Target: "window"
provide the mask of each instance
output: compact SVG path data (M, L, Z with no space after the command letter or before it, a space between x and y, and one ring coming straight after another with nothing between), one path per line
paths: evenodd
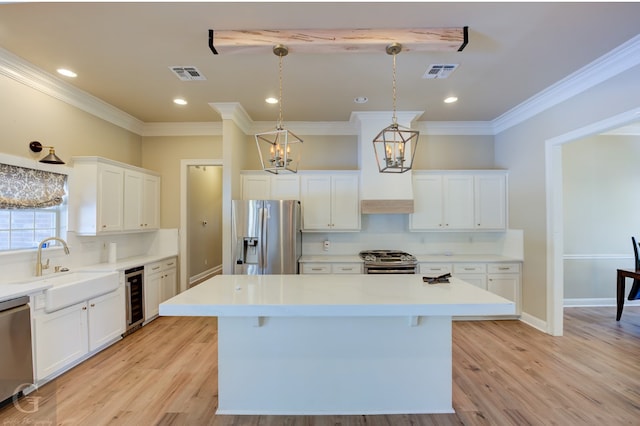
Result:
M40 209L0 210L0 250L18 250L23 249L36 248L39 242L46 238L54 236L60 237L60 227L61 207L59 206Z
M66 215L67 209L65 201L67 173L62 170L49 171L38 165L34 167L0 163L0 251L28 249L35 249L40 241L49 237L67 237L63 234L66 229Z

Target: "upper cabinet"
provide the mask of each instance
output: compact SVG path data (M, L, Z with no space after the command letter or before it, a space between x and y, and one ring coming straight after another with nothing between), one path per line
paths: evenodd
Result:
M281 200L300 200L300 177L296 174L280 174L276 175L266 172L261 171L256 173L250 172L244 172L242 175L242 200L260 199Z
M359 190L359 176L358 172L302 174L300 178L301 186L300 191L303 219L303 231L356 231L360 229Z
M97 157L74 157L73 162L74 173L69 192L69 229L81 235L95 235L112 232L124 232L159 229L160 223L160 177L155 173L121 163Z
M506 172L502 171L444 172L420 172L414 171L413 178L414 202L414 213L410 215L410 230L505 230L507 225L507 194L506 187L507 179Z

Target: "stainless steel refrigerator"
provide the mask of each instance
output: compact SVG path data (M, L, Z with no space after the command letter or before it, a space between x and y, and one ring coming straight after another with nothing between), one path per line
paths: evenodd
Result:
M232 200L232 251L234 258L234 274L252 275L275 274L298 274L298 261L301 254L301 213L300 202L296 200Z

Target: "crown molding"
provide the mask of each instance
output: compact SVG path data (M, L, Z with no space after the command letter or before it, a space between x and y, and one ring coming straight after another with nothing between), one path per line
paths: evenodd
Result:
M253 121L239 102L221 102L219 103L208 103L212 108L218 112L223 120L230 119L246 134L250 133Z
M470 121L466 122L446 121L421 121L416 123L415 129L420 131L421 134L426 135L434 135L444 136L448 135L452 136L457 135L487 135L492 136L495 134L493 124L489 121Z
M77 88L33 65L4 49L0 47L0 74L12 79L31 88L71 105L131 132L139 134L144 123L132 116L94 96Z
M631 39L587 65L547 88L493 120L494 134L497 134L526 120L541 112L550 108L635 66L640 65L640 34Z
M165 122L163 123L144 123L141 129L140 135L144 137L165 136L218 136L222 135L222 122Z

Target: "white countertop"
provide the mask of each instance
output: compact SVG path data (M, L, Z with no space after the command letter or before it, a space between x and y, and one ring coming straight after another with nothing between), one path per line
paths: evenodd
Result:
M2 301L33 294L43 291L53 286L44 280L57 275L54 273L48 273L41 277L29 277L12 282L6 283L0 283L0 301ZM71 272L85 271L96 272L106 272L119 271L163 260L164 259L176 256L178 254L166 253L168 254L138 256L119 260L114 263L103 263L85 266L78 268L73 268Z
M437 255L424 255L415 255L418 262L431 263L488 263L511 262L520 262L523 260L504 256L488 254L475 254L445 255L441 254ZM363 262L359 255L302 255L299 260L300 263L361 263Z
M444 284L425 284L419 275L218 275L160 304L160 315L171 316L200 316L267 317L272 316L289 317L312 316L446 316L515 315L515 303L455 278Z

